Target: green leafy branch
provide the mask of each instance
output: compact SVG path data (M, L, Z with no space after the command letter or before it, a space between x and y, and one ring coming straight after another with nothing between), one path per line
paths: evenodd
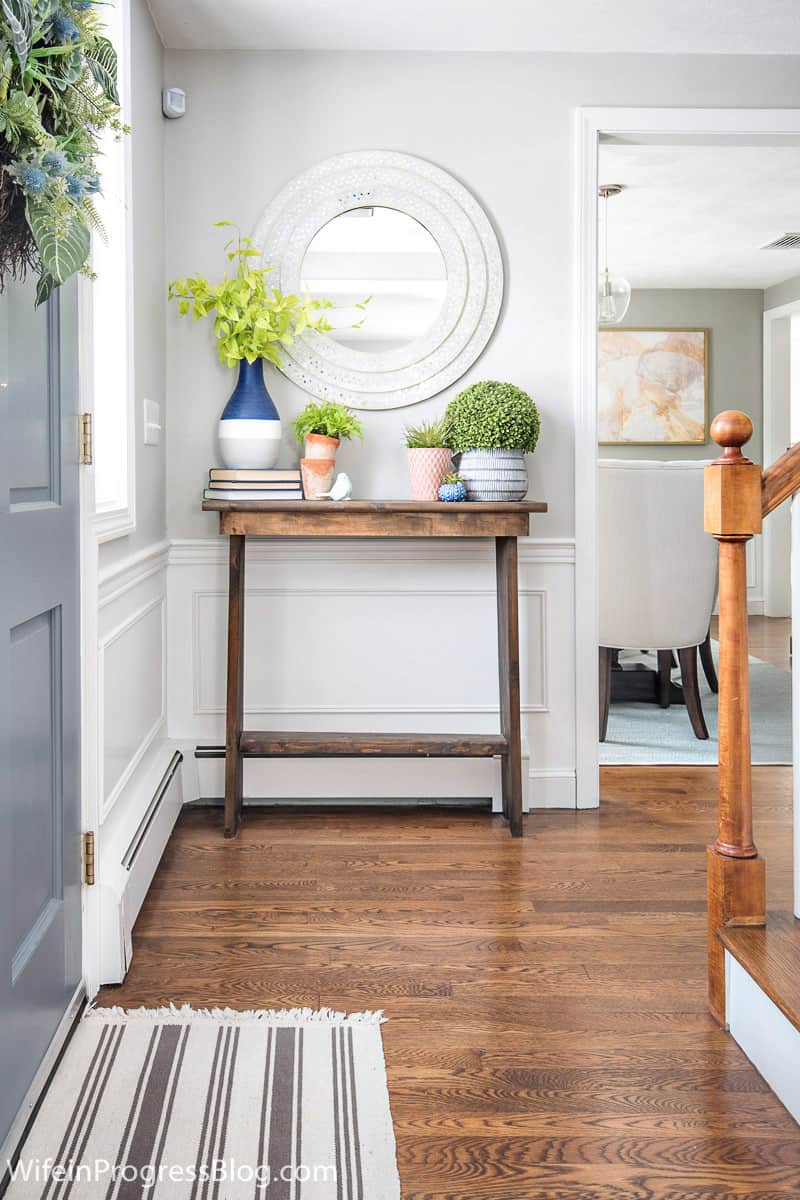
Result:
M191 315L195 322L213 314L219 359L225 366L232 367L244 358L251 363L261 358L281 367L280 346L290 347L295 339L309 329L319 332L329 331L332 327L325 317L325 311L333 307L332 301L303 298L294 293L286 295L268 283L269 268L253 266L252 260L261 257L250 238L245 236L229 221L218 221L214 226L236 228L236 236L226 243L224 249L228 262L236 266L234 273L224 272L221 281L213 285L201 274L170 281L168 293L169 299L176 300L180 316Z

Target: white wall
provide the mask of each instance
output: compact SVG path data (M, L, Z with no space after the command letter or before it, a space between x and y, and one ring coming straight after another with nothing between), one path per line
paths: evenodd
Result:
M579 104L726 105L788 105L800 103L800 80L791 60L652 56L589 56L166 52L166 80L188 90L188 116L166 127L167 197L166 273L171 276L197 270L215 274L221 266L221 231L212 230L213 221L228 216L249 230L266 204L286 181L324 156L356 148L389 147L429 158L458 176L483 202L500 236L508 272L504 308L495 338L464 382L483 377L509 378L531 391L543 408L541 448L532 461L532 493L550 500L552 512L539 523L539 533L567 537L573 530L572 413L574 378L574 107ZM210 329L179 322L175 311L168 313L168 392L171 404L168 497L170 533L182 537L210 536L215 522L199 512L198 497L207 468L214 460L214 422L233 383L216 363ZM407 485L400 436L404 422L440 411L450 392L407 411L366 414L366 447L347 447L341 457L362 495L403 495ZM291 418L304 401L303 394L272 370L269 382L284 418Z
M800 300L800 274L766 289L764 293L764 311Z
M544 649L550 705L525 713L525 731L540 802L573 802L574 742L572 548L574 502L572 433L576 361L574 271L575 220L574 119L576 105L747 105L800 106L800 82L793 61L777 58L618 56L167 52L164 82L187 89L188 116L166 127L166 276L220 272L222 235L211 224L228 217L250 231L265 205L289 179L327 155L362 148L392 148L432 160L458 177L482 201L498 233L506 265L506 293L498 329L479 363L449 392L408 410L365 414L366 445L345 446L339 458L362 497L407 496L402 425L437 414L459 386L483 377L509 379L533 393L542 412L541 446L531 461L531 495L549 502L550 513L537 521L522 584L541 593L552 624L524 628L528 654ZM276 662L279 623L304 613L303 588L318 593L313 620L329 620L338 653L334 688L313 679L302 627L296 625L282 669L294 672L284 692L272 691L268 666L253 666L248 684L252 719L315 728L328 722L370 728L378 714L385 727L407 727L409 708L422 729L455 727L470 704L480 711L483 728L496 728L496 692L487 648L476 670L468 661L475 644L491 637L486 549L461 547L453 583L446 551L434 565L407 546L364 551L356 545L339 549L343 565L316 562L313 546L292 550L278 566L268 551L250 581L261 618L252 618L248 661ZM206 470L216 461L215 422L234 381L216 362L210 328L197 326L167 312L168 532L174 543L170 569L170 734L219 742L223 730L218 690L223 657L220 627L222 577L215 519L199 511ZM426 617L443 630L438 650L421 654L415 683L409 683L404 660L414 651L414 623L400 617L398 595L416 590L430 596ZM359 624L384 621L386 635L378 672L359 661ZM268 367L268 384L287 423L307 398ZM358 763L336 767L337 786L359 791ZM310 789L321 786L317 767L298 764ZM349 575L358 595L329 597ZM268 786L249 763L251 793ZM452 704L439 684L444 671L452 680ZM297 451L286 439L283 462L295 462ZM462 777L449 776L456 795Z

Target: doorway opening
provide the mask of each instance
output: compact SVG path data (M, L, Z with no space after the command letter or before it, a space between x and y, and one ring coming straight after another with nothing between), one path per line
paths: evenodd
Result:
M576 611L577 615L578 801L581 808L600 802L598 764L714 763L714 564L691 564L698 547L682 547L680 532L664 527L664 513L690 504L685 493L695 491L702 522L702 463L717 456L708 426L716 411L740 408L754 416L756 430L747 452L757 461L771 461L762 396L762 323L771 295L800 273L800 262L765 247L790 228L788 197L796 190L784 172L800 170L800 113L745 110L584 110L580 116L581 188L579 311L581 345L576 444ZM756 538L748 565L748 594L755 676L763 675L768 707L753 698L754 729L764 726L766 746L755 745L757 762L792 762L788 616L767 609L760 540ZM704 671L698 651L680 656L678 645L658 646L631 614L655 618L658 606L675 616L681 591L708 607L706 633L693 642L703 650ZM660 581L657 599L636 597L623 559L616 567L601 526L617 526L626 490L644 495L636 510L640 584L651 576ZM632 635L610 634L615 684L651 689L650 703L636 697L611 706L606 741L599 742L601 672L597 668L602 622L608 618L609 596L612 619L628 620ZM631 283L630 307L620 320L598 328L598 267ZM624 185L608 206L608 263L599 263L598 246L605 242L598 192L604 183ZM699 698L700 713L687 711L684 690ZM705 721L711 737L697 737L698 721ZM782 729L776 732L773 709L780 712ZM638 708L638 733L629 719ZM695 572L698 587L686 587ZM691 677L696 662L697 692Z

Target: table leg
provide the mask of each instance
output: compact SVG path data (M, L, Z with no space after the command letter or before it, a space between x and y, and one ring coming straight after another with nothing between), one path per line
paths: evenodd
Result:
M510 823L512 837L522 836L522 781L521 758L519 637L518 566L517 538L503 536L496 538L496 561L500 714L501 731L507 742L507 752L502 761L502 793L504 814Z
M229 839L237 835L242 805L243 779L242 761L239 742L243 724L244 632L245 536L231 535L229 539L229 576L226 738L224 818L224 836Z

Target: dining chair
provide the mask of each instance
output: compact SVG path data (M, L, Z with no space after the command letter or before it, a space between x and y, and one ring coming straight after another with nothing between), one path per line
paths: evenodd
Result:
M718 547L714 539L703 531L703 461L668 461L603 459L598 461L599 635L600 696L599 725L601 742L606 738L611 689L613 651L649 647L658 650L658 700L663 706L668 702L673 650L678 655L685 704L694 733L700 740L708 737L699 691L697 661L700 648L707 676L713 668L709 639L709 624L716 596Z

